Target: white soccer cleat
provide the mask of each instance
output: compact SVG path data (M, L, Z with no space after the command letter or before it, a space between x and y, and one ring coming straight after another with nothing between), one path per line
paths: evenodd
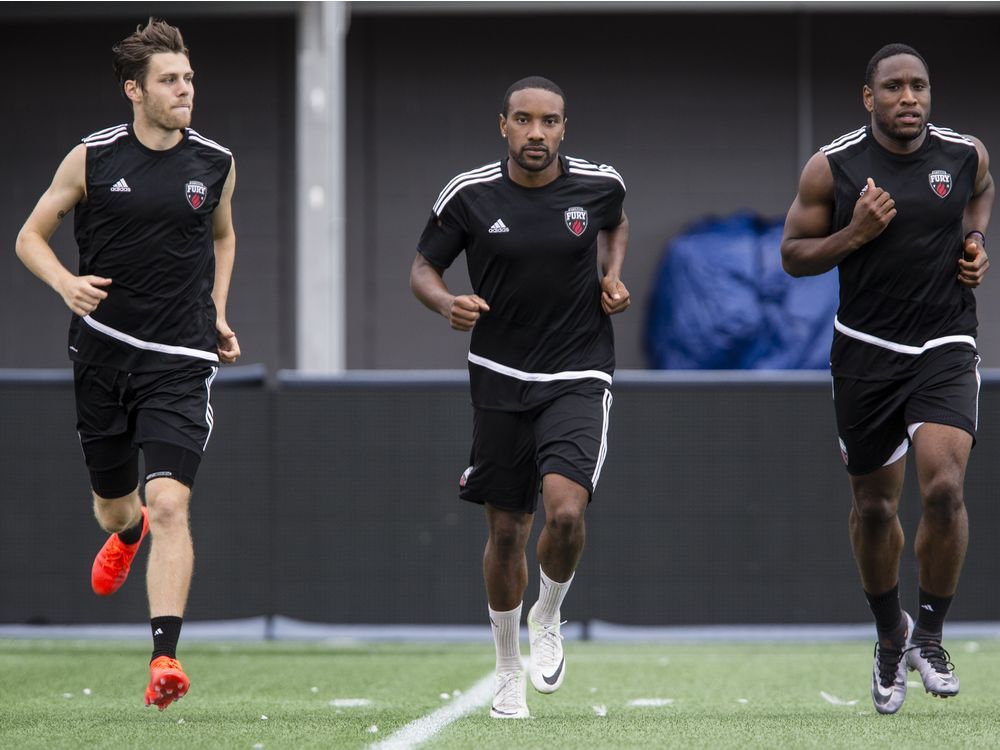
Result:
M561 685L565 675L565 660L562 641L563 637L560 632L561 623L557 620L553 625L543 625L534 620L534 605L527 615L530 652L529 672L534 689L542 693L554 693Z
M495 691L490 714L492 718L503 719L526 719L530 716L526 701L526 682L523 670L504 672L497 672L495 678Z
M921 642L912 642L912 632L905 653L905 661L910 670L916 670L920 675L926 692L938 697L946 698L959 694L959 680L954 673L954 666L950 661L950 654L937 641Z
M906 623L904 640L900 648L884 648L876 642L875 657L872 675L871 693L875 709L881 714L893 714L899 711L905 699L907 686L907 659L904 652L913 628L913 621L909 614L904 612Z

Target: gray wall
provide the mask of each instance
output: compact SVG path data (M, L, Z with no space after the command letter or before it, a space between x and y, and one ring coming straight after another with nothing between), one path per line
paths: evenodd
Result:
M0 273L7 283L0 299L0 368L68 366L65 344L70 314L59 297L27 271L14 254L14 239L65 155L88 133L131 119L131 108L121 96L111 72L111 45L131 32L157 8L103 7L82 3L78 7L6 5L0 9L0 66L10 72L0 131L0 163L5 178L0 182ZM293 192L294 172L295 17L291 14L227 18L196 16L175 12L164 15L183 31L197 79L193 128L233 150L239 171L233 207L237 239L237 257L228 314L249 361L266 363L271 369L294 366L293 295L295 237ZM69 216L54 236L53 245L65 265L76 270L77 252Z
M408 290L407 277L416 242L439 190L454 174L505 156L496 121L503 93L512 81L535 72L552 78L567 91L569 122L563 152L615 165L630 188L626 201L632 232L624 278L636 300L631 310L615 319L620 368L646 367L640 341L651 282L666 241L696 217L748 209L772 216L783 215L794 196L803 161L820 146L867 121L860 99L865 64L882 43L906 40L929 58L934 86L934 122L978 135L993 149L1000 102L986 93L1000 69L1000 48L977 43L974 55L965 52L970 34L987 39L999 26L995 3L955 13L882 11L867 13L806 12L707 13L673 12L608 14L577 6L562 15L479 14L374 15L355 10L348 38L348 310L348 363L357 368L461 367L468 340L418 306ZM981 350L986 366L1000 366L1000 304L993 276L979 293ZM455 291L469 289L465 266L459 262L445 277Z
M645 367L641 338L650 284L666 241L699 216L745 209L781 216L792 199L802 161L820 145L865 121L859 94L864 65L872 52L886 41L905 40L920 48L932 63L935 121L982 137L990 146L1000 103L983 92L1000 68L1000 49L979 43L973 59L966 52L970 30L983 39L998 28L997 4L984 2L950 14L934 3L927 12L830 12L821 7L798 13L757 7L754 12L674 12L667 6L609 14L607 4L571 5L555 16L496 11L451 13L434 3L405 6L354 5L347 40L347 363L350 368L462 367L468 339L421 309L408 290L407 277L415 243L438 191L455 173L504 156L495 121L502 93L513 79L540 72L560 82L568 93L570 119L565 152L613 164L626 176L632 239L625 277L636 303L616 321L620 368ZM265 363L271 371L294 365L294 148L295 4L268 3L219 6L112 4L9 4L0 5L0 63L13 72L0 131L0 233L8 242L0 267L9 285L0 299L0 367L63 366L67 313L58 299L25 271L12 253L13 239L62 157L82 135L130 117L110 77L108 47L151 12L161 12L184 30L198 75L196 128L233 149L239 163L239 185L234 205L239 249L230 313L248 361ZM1000 367L1000 301L991 276L979 295L983 364ZM66 263L76 265L70 227L62 227L55 243ZM462 261L446 277L457 290L468 288Z
M480 508L457 499L457 481L467 462L471 419L466 382L416 384L360 382L236 386L221 380L213 391L215 430L195 487L192 523L198 560L187 618L201 620L273 614L334 623L482 623L486 612L480 565L486 524ZM625 376L617 386L609 437L610 452L588 518L587 546L565 614L572 619L646 624L866 622L868 617L847 535L849 488L839 455L827 380L798 385L716 383L711 385L632 382ZM92 518L86 474L74 431L71 384L0 384L0 458L6 489L0 508L0 622L130 622L143 620L146 543L127 585L112 598L99 598L90 593L88 571L104 537ZM952 619L998 621L1000 610L994 591L999 569L993 541L1000 533L1000 508L994 500L1000 469L989 457L1000 440L1000 380L984 384L981 447L973 452L966 493L973 535ZM900 511L909 540L900 574L904 604L914 606L917 584L911 544L919 507L912 469ZM531 551L532 593L538 581Z

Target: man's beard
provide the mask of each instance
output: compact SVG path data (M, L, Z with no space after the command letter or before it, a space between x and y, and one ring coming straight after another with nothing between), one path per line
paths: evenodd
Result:
M517 164L523 169L530 172L539 172L543 171L552 164L557 155L547 151L546 158L539 162L526 160L522 152L511 154Z

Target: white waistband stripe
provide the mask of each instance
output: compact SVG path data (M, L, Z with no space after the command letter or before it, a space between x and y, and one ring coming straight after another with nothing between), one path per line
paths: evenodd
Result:
M97 321L88 315L81 319L92 328L110 337L137 348L161 353L193 357L219 363L219 358L217 353L203 351L186 347L163 344L141 340Z
M836 330L849 337L902 354L919 355L933 348L949 344L962 343L968 344L975 350L976 342L974 337L967 335L955 335L942 337L930 340L919 346L913 346L901 344L883 339L851 328L843 324L835 317L834 323Z
M509 367L469 352L468 361L503 375L527 382L547 382L569 380L598 379L611 385L613 381L611 376L604 372L596 370L574 371L566 371L555 373L531 373Z

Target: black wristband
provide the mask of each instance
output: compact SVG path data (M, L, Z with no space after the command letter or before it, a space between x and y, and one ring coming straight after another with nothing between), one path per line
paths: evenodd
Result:
M966 234L964 239L967 240L974 235L978 235L981 245L985 248L986 244L985 239L985 234L978 230L972 230Z

